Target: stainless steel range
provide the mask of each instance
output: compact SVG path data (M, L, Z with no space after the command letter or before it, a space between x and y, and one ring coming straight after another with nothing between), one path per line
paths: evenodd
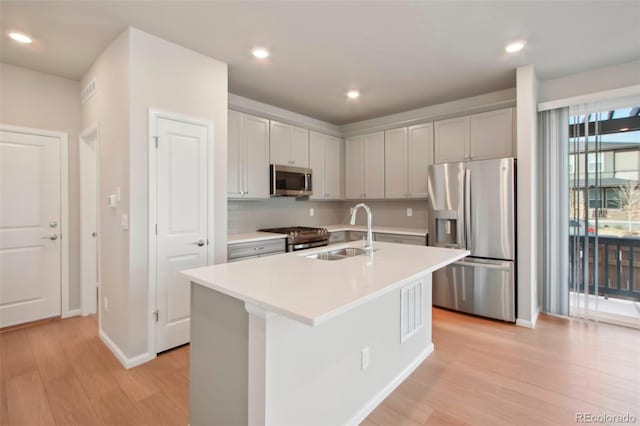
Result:
M302 250L315 247L327 246L329 242L330 233L326 228L303 227L283 227L281 228L260 229L259 231L266 232L278 233L287 235L286 244L286 251L288 252Z

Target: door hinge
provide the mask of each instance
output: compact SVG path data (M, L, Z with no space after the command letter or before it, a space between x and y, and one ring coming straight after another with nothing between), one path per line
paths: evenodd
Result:
M155 148L158 148L159 144L159 136L153 136L155 143Z
M156 310L152 313L153 315L156 323L160 322L159 321L159 312L160 311Z

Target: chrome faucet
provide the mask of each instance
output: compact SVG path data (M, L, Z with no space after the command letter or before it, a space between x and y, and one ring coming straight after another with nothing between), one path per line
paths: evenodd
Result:
M364 249L370 257L373 253L373 249L372 240L373 242L372 233L372 215L371 211L369 207L363 203L360 203L353 207L353 211L351 216L350 223L351 225L355 225L356 221L356 216L359 209L362 208L366 211L367 215L367 240Z

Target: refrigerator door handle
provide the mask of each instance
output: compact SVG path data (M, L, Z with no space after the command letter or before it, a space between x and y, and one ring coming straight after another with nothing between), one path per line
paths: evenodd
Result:
M511 266L510 262L480 262L466 261L458 261L454 263L456 265L473 267L477 267L490 269L503 270L510 270Z
M465 249L470 250L471 245L470 236L472 231L471 228L471 170L465 167L464 180L464 231Z

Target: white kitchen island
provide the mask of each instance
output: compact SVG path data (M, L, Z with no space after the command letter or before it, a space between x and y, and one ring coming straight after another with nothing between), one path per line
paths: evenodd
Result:
M362 255L336 260L323 260L304 257L310 254L347 247L362 247L362 241L183 271L191 281L191 347L190 426L213 425L274 425L281 426L358 424L434 350L431 335L431 273L468 255L468 251L375 242L373 256Z

